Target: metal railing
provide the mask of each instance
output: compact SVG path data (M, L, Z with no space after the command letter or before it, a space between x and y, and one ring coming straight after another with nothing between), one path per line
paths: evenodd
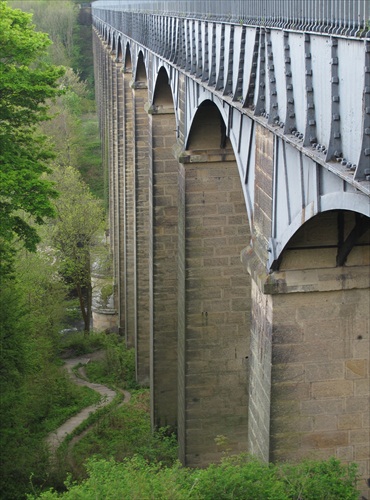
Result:
M170 15L181 17L227 21L235 23L287 28L288 29L307 30L365 37L369 36L370 30L370 0L194 0L166 1L144 0L137 1L127 0L98 0L92 3L93 10L98 9L135 12Z

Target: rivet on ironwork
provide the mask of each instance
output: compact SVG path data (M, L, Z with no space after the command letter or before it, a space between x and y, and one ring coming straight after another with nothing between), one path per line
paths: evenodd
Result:
M285 59L285 63L290 64L291 60L290 57L286 57Z
M306 53L305 56L306 59L311 59L311 53Z
M272 71L274 70L274 65L272 64L270 65L269 66L269 70Z
M284 122L280 121L282 122L279 122L280 129L281 128L285 127L284 126Z
M341 134L338 130L337 132L333 132L335 133L333 134L335 139L337 139L341 138Z
M272 77L270 80L271 83L275 83L276 81L275 77Z
M367 107L365 108L366 114L370 114L370 107Z
M368 135L370 135L370 128L366 128L365 130L365 134Z
M335 121L339 121L340 119L340 115L338 114L333 114L332 118L334 122Z
M311 145L312 145L316 144L317 138L314 136L310 136L310 141Z
M333 102L339 102L340 100L339 94L338 96L333 96L332 99Z
M366 148L364 152L365 154L365 156L370 156L370 148Z
M351 162L347 162L346 167L346 168L350 169L352 167L352 163Z
M307 76L311 76L312 74L312 70L306 70L305 73Z
M341 162L341 163L344 167L347 163L347 160L343 158Z
M313 91L313 87L311 86L307 86L306 89L307 94L308 93L312 93Z
M334 65L338 65L338 57L333 57L331 60L331 64Z
M277 91L275 90L271 92L272 97L273 96L277 95Z
M366 66L365 69L365 73L370 73L370 67Z
M292 84L288 84L286 87L287 90L292 90L293 89L293 85Z
M291 77L292 75L291 71L285 71L285 75L288 77Z
M295 118L295 113L290 113L289 116L291 118Z
M294 104L294 98L289 98L288 101L289 104Z
M308 109L315 109L315 106L313 102L312 103L308 103Z
M289 49L290 51L290 47L289 44L285 44L284 47L284 49L288 51Z
M339 78L337 77L332 77L331 82L331 83L338 84L339 82Z
M366 86L364 90L365 94L370 94L370 87L368 86Z
M340 158L342 154L340 151L336 150L334 153L334 157L338 159L336 160L340 159Z
M316 121L314 120L309 120L309 125L312 126L316 125Z
M333 46L337 46L338 44L338 40L336 39L332 39L332 41L331 45Z

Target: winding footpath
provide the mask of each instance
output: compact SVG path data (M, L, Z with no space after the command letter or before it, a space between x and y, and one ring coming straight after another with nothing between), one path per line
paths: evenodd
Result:
M57 429L48 435L46 441L52 455L55 455L56 451L66 437L74 431L82 422L88 418L90 414L107 405L113 400L117 393L113 390L101 384L89 382L86 378L83 366L78 369L79 377L74 373L73 368L79 365L86 365L89 361L102 358L102 350L98 352L65 360L65 368L73 381L78 385L90 387L101 395L101 399L99 403L86 407L77 414L66 421ZM124 403L129 402L131 395L126 391L122 391L124 396Z

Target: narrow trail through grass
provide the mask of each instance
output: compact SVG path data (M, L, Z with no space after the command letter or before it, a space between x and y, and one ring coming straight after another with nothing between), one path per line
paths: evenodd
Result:
M86 386L98 392L101 396L100 402L85 408L77 414L66 421L62 425L47 436L47 444L52 455L54 455L59 447L69 434L73 433L92 413L94 413L99 409L110 404L117 395L117 392L102 384L89 382L86 377L83 367L92 360L100 360L104 355L104 351L96 351L98 352L67 359L65 361L65 368L75 384L82 386ZM83 436L79 435L73 438L68 447L70 450L74 444ZM124 396L124 403L129 402L131 395L126 391L122 391ZM83 365L77 371L77 375L74 370L75 366ZM89 428L82 433L85 434Z

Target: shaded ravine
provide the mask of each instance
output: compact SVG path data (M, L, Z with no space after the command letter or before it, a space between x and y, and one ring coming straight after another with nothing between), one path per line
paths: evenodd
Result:
M52 455L54 455L59 447L67 436L73 432L77 427L93 413L99 409L109 404L117 394L117 392L104 385L97 383L93 383L86 380L84 370L80 368L79 371L80 376L76 375L72 369L78 365L85 365L91 360L101 358L103 352L99 351L98 352L65 360L65 368L69 374L74 383L81 386L86 386L98 392L101 396L100 402L85 408L62 424L62 425L47 436L46 442ZM124 403L129 402L131 395L126 391L122 391L124 396ZM74 441L75 442L83 436L79 434Z

